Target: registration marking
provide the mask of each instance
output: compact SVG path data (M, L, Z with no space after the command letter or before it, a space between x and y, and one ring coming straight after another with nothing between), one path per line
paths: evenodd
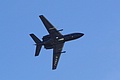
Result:
M56 66L58 60L58 56L56 56L55 62L54 66Z

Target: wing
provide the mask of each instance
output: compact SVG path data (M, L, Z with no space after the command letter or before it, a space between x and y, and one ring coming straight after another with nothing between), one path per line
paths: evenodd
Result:
M53 49L53 61L52 68L53 70L57 68L57 66L61 53L64 43L60 43L62 44L55 45Z
M50 22L42 15L39 16L46 28L49 33L52 37L62 37L62 35Z

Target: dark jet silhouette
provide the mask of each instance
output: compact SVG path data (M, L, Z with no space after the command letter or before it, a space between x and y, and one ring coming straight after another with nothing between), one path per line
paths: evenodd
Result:
M58 30L56 28L42 15L39 16L46 28L49 33L48 35L44 36L43 36L42 40L44 41L42 41L33 34L30 34L30 35L35 42L36 43L35 46L36 44L36 49L35 56L38 56L40 52L42 45L43 45L45 49L53 49L53 63L52 68L53 70L57 68L57 66L61 53L65 53L65 51L62 52L62 48L63 48L65 42L70 41L81 37L85 34L81 33L75 33L64 35L63 35L59 32L63 30L64 29Z

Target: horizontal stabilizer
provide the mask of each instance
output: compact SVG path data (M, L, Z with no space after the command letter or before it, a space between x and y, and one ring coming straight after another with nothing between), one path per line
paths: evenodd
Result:
M42 45L36 45L36 49L35 56L38 56L40 52Z
M35 43L36 47L35 56L38 56L42 47L42 43L40 39L35 36L34 34L30 34L30 35L35 42L36 44Z
M40 39L35 36L34 34L30 34L30 35L35 42L36 43L41 43Z

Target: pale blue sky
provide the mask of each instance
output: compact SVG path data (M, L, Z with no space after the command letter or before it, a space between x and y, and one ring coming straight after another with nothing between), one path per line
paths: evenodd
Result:
M58 0L18 0L1 0L0 3L0 60L0 80L120 80L120 0ZM33 41L28 34L32 33L36 34L40 39L45 35L48 34L44 26L39 18L39 14L43 14L57 29L64 29L63 34L71 33L76 32L81 32L85 34L83 37L77 40L66 43L63 49L66 51L66 54L62 54L57 68L54 72L52 69L52 50L46 50L42 47L41 53L39 57L34 57L35 46Z

